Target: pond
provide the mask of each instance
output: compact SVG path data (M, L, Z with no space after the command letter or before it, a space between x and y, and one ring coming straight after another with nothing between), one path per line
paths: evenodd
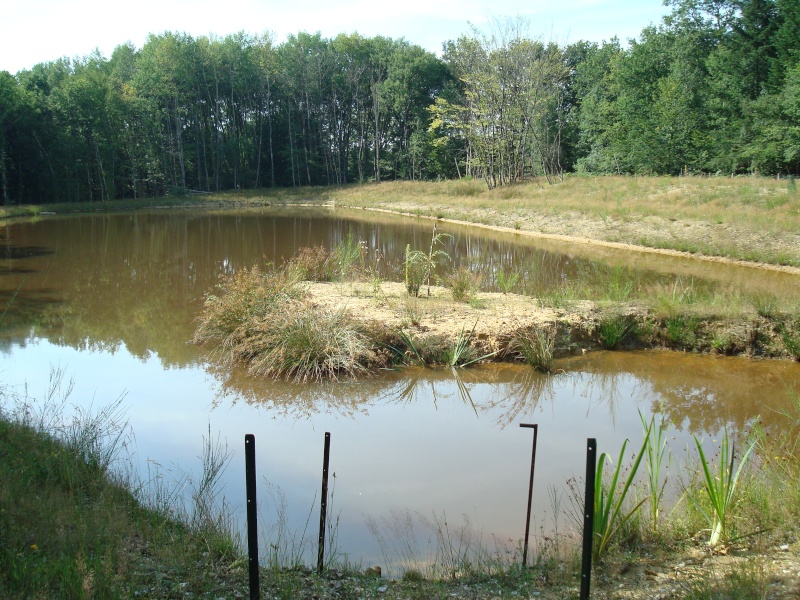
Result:
M55 217L7 223L0 227L0 290L2 385L41 398L46 394L50 369L59 369L76 382L69 402L98 408L120 397L135 437L134 465L145 478L157 469L177 482L184 473L199 475L203 436L226 440L234 455L223 479L223 493L240 517L244 514L244 434L256 434L261 521L265 538L283 524L298 538L305 534L307 562L315 552L316 524L318 506L324 433L331 432L331 474L335 473L332 510L338 521L335 547L352 561L391 567L429 559L436 530L445 521L490 548L519 544L524 532L532 430L519 428L520 423L539 423L534 509L536 534L572 525L563 513L554 519L552 497L561 498L562 509L569 505L567 481L584 473L586 437L597 437L600 450L616 455L626 437L637 447L642 437L640 415L662 414L669 422L673 460L681 463L690 452L693 433L712 445L723 427L739 431L758 418L774 426L800 380L800 364L656 352L600 352L556 361L556 375L546 376L517 365L488 365L466 370L402 369L355 382L303 385L253 379L242 372L219 369L191 339L204 295L224 273L262 261L282 261L304 245L333 246L349 236L366 244L365 257L381 256L383 278L397 277L406 245L425 250L430 244L432 223L365 213L280 208L242 211L156 211ZM797 277L750 269L543 241L446 225L448 262L484 271L488 288L497 269L515 267L529 294L568 283L599 290L610 276L634 286L673 285L679 279L711 290L726 287L752 293L765 290L788 298L799 293Z

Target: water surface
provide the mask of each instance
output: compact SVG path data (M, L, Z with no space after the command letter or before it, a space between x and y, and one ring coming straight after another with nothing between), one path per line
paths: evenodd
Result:
M723 427L742 431L758 418L775 427L800 379L799 363L698 356L666 352L598 353L557 361L557 374L547 377L520 366L492 365L460 371L404 369L356 382L299 386L255 379L237 370L221 370L208 360L203 349L189 343L203 298L221 274L262 261L280 262L302 246L318 244L330 247L351 235L386 263L399 264L407 243L418 249L430 244L430 222L386 218L364 213L314 212L284 209L252 211L162 211L61 217L5 224L0 231L0 306L5 313L1 331L3 384L42 398L51 368L62 368L77 384L70 401L100 407L123 394L127 417L135 434L135 462L143 474L156 462L173 475L198 471L202 436L222 436L236 453L224 477L225 495L238 510L244 505L243 436L256 434L263 525L275 522L280 495L285 497L288 524L301 532L319 495L323 433L332 433L331 472L335 472L334 514L339 515L338 546L355 560L386 564L368 521L384 530L407 513L416 519L418 552L425 557L430 531L419 521L447 517L452 524L468 522L485 544L518 543L524 532L531 436L519 423L540 424L534 510L539 526L554 527L548 488L566 495L566 481L583 473L586 437L597 437L600 449L616 455L624 439L641 442L640 416L661 413L673 423L670 445L677 461L683 459L695 433L711 445ZM690 278L711 289L724 285L747 292L766 288L779 295L797 293L797 278L739 268L701 265L691 261L609 252L594 255L587 249L452 227L447 243L452 262L491 272L518 264L530 289L559 285L565 279L592 286L612 274L635 283L675 284L676 278Z

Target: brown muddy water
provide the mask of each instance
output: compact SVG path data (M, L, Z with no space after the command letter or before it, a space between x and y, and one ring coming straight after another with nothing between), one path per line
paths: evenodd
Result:
M792 394L800 393L800 363L700 356L663 352L602 352L556 361L557 374L547 376L513 365L489 365L467 370L404 369L349 383L310 385L255 380L240 372L222 371L207 359L204 350L189 343L204 294L222 274L264 260L279 262L304 245L332 246L348 236L365 244L364 260L378 265L385 277L396 277L406 245L425 250L430 243L431 223L356 212L265 209L244 211L162 211L57 217L6 223L0 227L0 382L6 389L44 398L51 369L62 369L76 384L68 403L98 408L124 395L125 414L135 434L134 467L146 479L159 469L167 480L179 481L184 474L199 476L203 436L224 439L235 455L223 477L223 493L240 517L244 515L243 435L256 434L264 557L283 522L298 545L305 531L303 552L309 564L314 556L318 505L324 431L332 432L331 473L335 473L332 511L338 522L335 547L352 561L395 569L431 559L436 553L436 531L446 519L451 536L469 529L472 544L492 549L518 545L524 533L531 437L519 423L540 424L534 495L535 533L570 530L573 522L563 512L555 519L551 497L560 498L562 511L569 507L567 480L584 472L586 437L597 437L601 451L617 454L624 439L641 443L641 417L659 413L669 420L673 465L683 463L691 453L693 433L712 446L723 428L745 431L756 418L776 428ZM797 276L692 261L557 244L447 226L449 263L483 270L490 287L498 268L514 268L523 274L521 285L530 294L568 283L599 290L611 280L634 286L675 285L676 280L712 290L724 287L746 293L765 291L790 299L800 294Z

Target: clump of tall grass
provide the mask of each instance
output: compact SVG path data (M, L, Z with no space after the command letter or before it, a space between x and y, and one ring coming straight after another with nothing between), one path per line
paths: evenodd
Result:
M663 417L657 419L654 414L649 424L640 410L639 415L647 442L644 448L646 475L646 484L648 493L649 509L652 532L657 533L659 528L662 502L667 483L667 479L662 470L669 469L671 457L665 435L666 427Z
M789 320L778 327L778 332L787 352L796 360L800 360L800 318L795 318L794 321Z
M766 292L750 294L748 300L759 316L766 318L771 318L775 316L778 310L779 302L778 298L773 294Z
M634 456L633 462L625 474L623 470L623 463L628 440L624 440L616 464L612 466L610 454L602 453L598 460L594 499L594 540L593 553L597 560L602 559L621 530L636 514L647 499L647 495L637 501L629 501L628 495L636 478L639 467L649 445L653 426L652 420L645 430L642 446ZM611 480L606 485L604 467L607 460L611 468Z
M505 354L515 356L538 371L548 373L552 371L554 361L555 345L557 330L555 324L535 325L517 329L512 333L505 350Z
M492 352L479 356L476 353L474 348L471 344L477 321L470 331L466 330L466 325L462 327L452 347L447 354L447 365L451 367L465 367L487 359L495 355L497 352Z
M322 246L318 245L311 247L301 247L288 263L288 268L297 270L300 279L311 281L318 281L323 282L335 280L339 273L338 265L332 253Z
M218 343L221 347L232 351L237 344L237 340L247 336L247 328L260 319L280 310L283 305L292 304L307 295L301 284L301 273L295 269L276 269L269 265L265 271L255 265L249 269L241 269L231 275L223 276L220 282L213 291L206 295L204 306L194 338L197 343Z
M736 497L737 487L745 465L754 447L752 443L741 457L738 466L735 466L735 450L731 447L727 430L724 430L718 456L718 463L715 469L710 465L699 439L694 437L702 468L702 489L706 502L704 503L694 494L688 495L694 504L705 518L711 527L711 532L708 543L712 549L722 542L726 543L730 541L732 514ZM704 504L710 506L709 510L704 509Z
M305 293L300 284L300 276L296 269L269 269L263 272L257 267L241 270L223 280L214 293L208 295L194 338L196 342L213 345L217 354L227 363L243 363L254 374L302 382L353 377L367 372L367 367L380 360L374 343L364 327L356 323L345 310L330 311L321 309L304 300Z
M636 320L635 316L631 315L615 313L605 315L599 319L596 329L596 332L600 342L604 348L611 350L616 348L636 331Z
M508 271L501 269L497 271L497 286L503 294L508 294L518 283L520 276L520 272Z
M325 379L337 380L342 377L355 377L369 373L368 366L377 361L377 355L367 332L343 310L330 311L318 309L308 303L299 303L290 309L272 315L268 323L263 320L253 324L249 337L238 344L236 354L243 359L247 359L248 369L251 373L275 378L284 378L295 382L318 381Z

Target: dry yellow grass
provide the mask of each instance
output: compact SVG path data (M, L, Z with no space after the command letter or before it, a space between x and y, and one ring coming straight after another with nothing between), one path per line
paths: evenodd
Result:
M730 178L680 177L572 176L555 185L549 185L543 180L489 190L482 181L462 180L439 182L389 182L331 188L302 188L226 196L232 201L322 202L334 205L378 209L443 218L545 234L570 236L780 265L800 267L800 193L785 180L750 177Z

